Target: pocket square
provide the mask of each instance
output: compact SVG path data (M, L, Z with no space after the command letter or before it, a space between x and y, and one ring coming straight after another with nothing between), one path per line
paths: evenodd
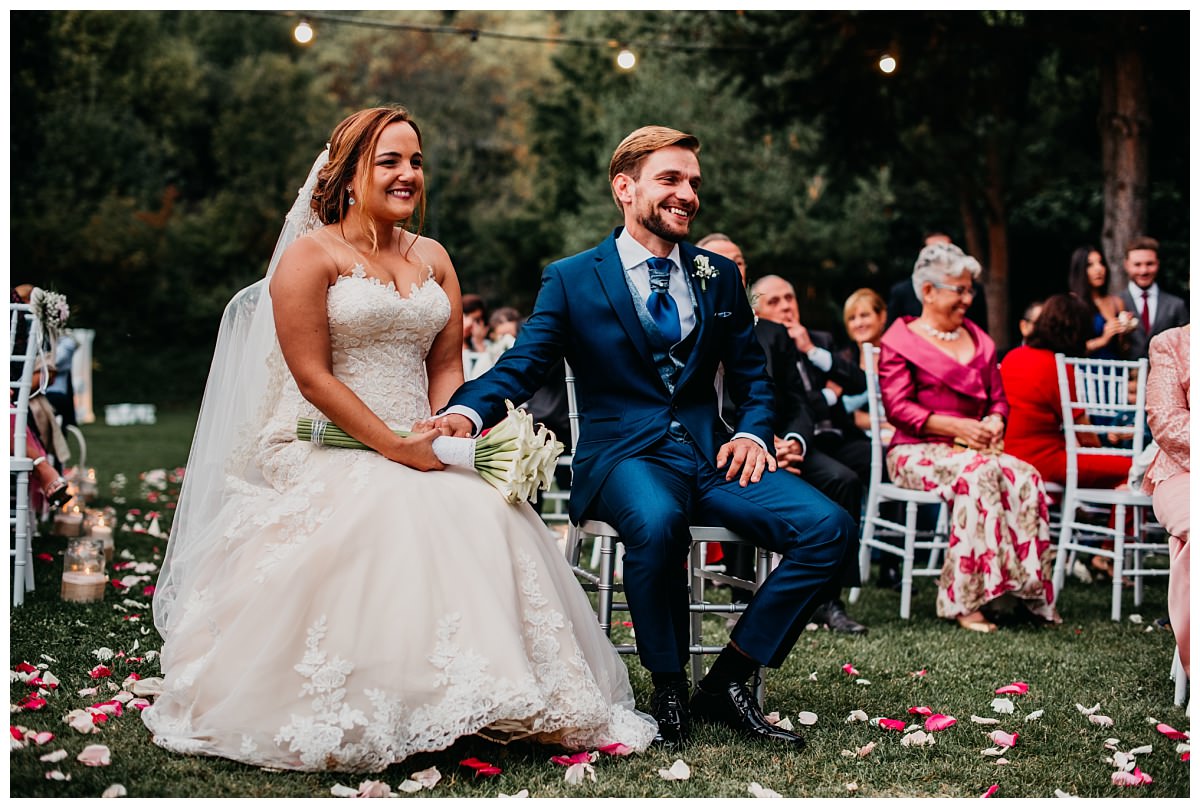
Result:
M720 311L718 312L714 312L714 316L719 318L723 318L732 316L732 311Z

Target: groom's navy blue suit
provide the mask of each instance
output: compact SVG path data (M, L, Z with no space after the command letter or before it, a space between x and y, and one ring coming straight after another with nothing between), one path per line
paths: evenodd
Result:
M680 256L695 306L695 327L673 351L683 363L668 382L659 371L664 353L639 313L615 244L618 229L597 247L547 266L534 310L513 345L485 375L460 387L448 404L473 409L488 427L505 416L505 400L524 402L541 384L546 373L564 356L574 370L581 421L574 455L570 518L599 518L617 527L625 546L624 581L643 664L653 672L682 671L688 654L686 553L690 542L688 524L721 524L781 555L783 560L754 597L730 638L746 655L773 668L781 665L814 608L836 594L839 562L854 526L847 513L794 474L764 472L761 480L743 487L714 467L718 450L730 437L719 417L714 379L720 364L724 366L724 386L739 405L735 432L754 434L772 451L773 390L753 327L754 319L736 265L723 257L681 242ZM706 256L717 275L703 282L695 275L697 256Z

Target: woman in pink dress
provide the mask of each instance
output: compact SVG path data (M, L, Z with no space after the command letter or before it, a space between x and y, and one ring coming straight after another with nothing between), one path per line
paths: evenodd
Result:
M1146 392L1147 419L1152 434L1159 448L1143 479L1143 490L1152 495L1155 515L1169 534L1170 558L1168 593L1168 610L1172 628L1177 640L1182 665L1190 678L1190 610L1190 516L1189 493L1190 478L1189 435L1190 413L1190 324L1165 331L1152 339L1149 346L1150 369Z
M1032 614L1049 623L1061 620L1054 607L1047 500L1042 478L1032 465L1002 452L1009 407L1000 378L995 345L983 330L964 318L981 265L953 244L935 244L923 248L914 267L914 280L922 295L922 315L899 317L882 337L879 376L887 417L896 429L886 460L892 482L907 488L936 491L951 507L949 546L939 583L937 614L973 631L994 632L997 626L984 614L984 608L1003 596L1013 596Z

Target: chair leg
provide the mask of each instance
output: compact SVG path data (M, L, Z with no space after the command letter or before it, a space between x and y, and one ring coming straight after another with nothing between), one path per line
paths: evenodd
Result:
M691 546L690 553L690 570L689 595L692 603L702 603L704 599L704 578L698 574L705 557L704 542L694 541ZM703 646L703 612L691 610L689 615L691 642L692 646L699 648ZM704 673L701 653L692 653L690 657L691 674L693 683L698 683Z
M1132 552L1132 569L1134 585L1133 602L1135 607L1141 607L1143 599L1143 586L1144 576L1140 574L1143 568L1144 551L1135 548ZM1142 533L1143 526L1141 518L1141 508L1135 506L1132 508L1133 530L1131 542L1135 544L1141 543L1144 539Z
M606 636L611 636L612 608L613 603L615 540L612 536L597 537L596 543L599 549L599 580L597 584L598 606L597 611L600 625Z
M1118 526L1114 541L1113 553L1112 602L1111 619L1116 622L1120 622L1122 607L1122 591L1125 572L1124 524L1125 514L1125 506L1117 505L1114 510L1114 524Z
M916 534L917 514L917 503L910 501L906 504L904 544L904 553L902 561L901 582L902 586L901 595L900 617L906 620L910 618L911 610L911 597L913 570L915 555L914 543Z
M1061 528L1058 545L1058 551L1056 555L1053 579L1054 590L1056 599L1061 592L1065 581L1066 564L1068 563L1068 552L1067 548L1071 541L1072 525L1075 514L1075 507L1073 507L1073 498L1064 498L1061 513Z

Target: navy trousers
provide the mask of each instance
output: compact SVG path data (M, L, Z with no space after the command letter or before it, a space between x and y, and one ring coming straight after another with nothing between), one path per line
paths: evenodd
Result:
M754 596L730 637L737 647L761 665L780 667L814 609L837 593L839 568L847 542L855 535L854 522L846 512L799 477L785 472L764 472L761 480L742 488L737 479L729 482L687 439L666 436L643 455L624 460L614 467L596 498L596 517L616 527L624 545L624 583L641 662L650 672L683 672L688 658L687 559L691 524L723 526L783 558Z

